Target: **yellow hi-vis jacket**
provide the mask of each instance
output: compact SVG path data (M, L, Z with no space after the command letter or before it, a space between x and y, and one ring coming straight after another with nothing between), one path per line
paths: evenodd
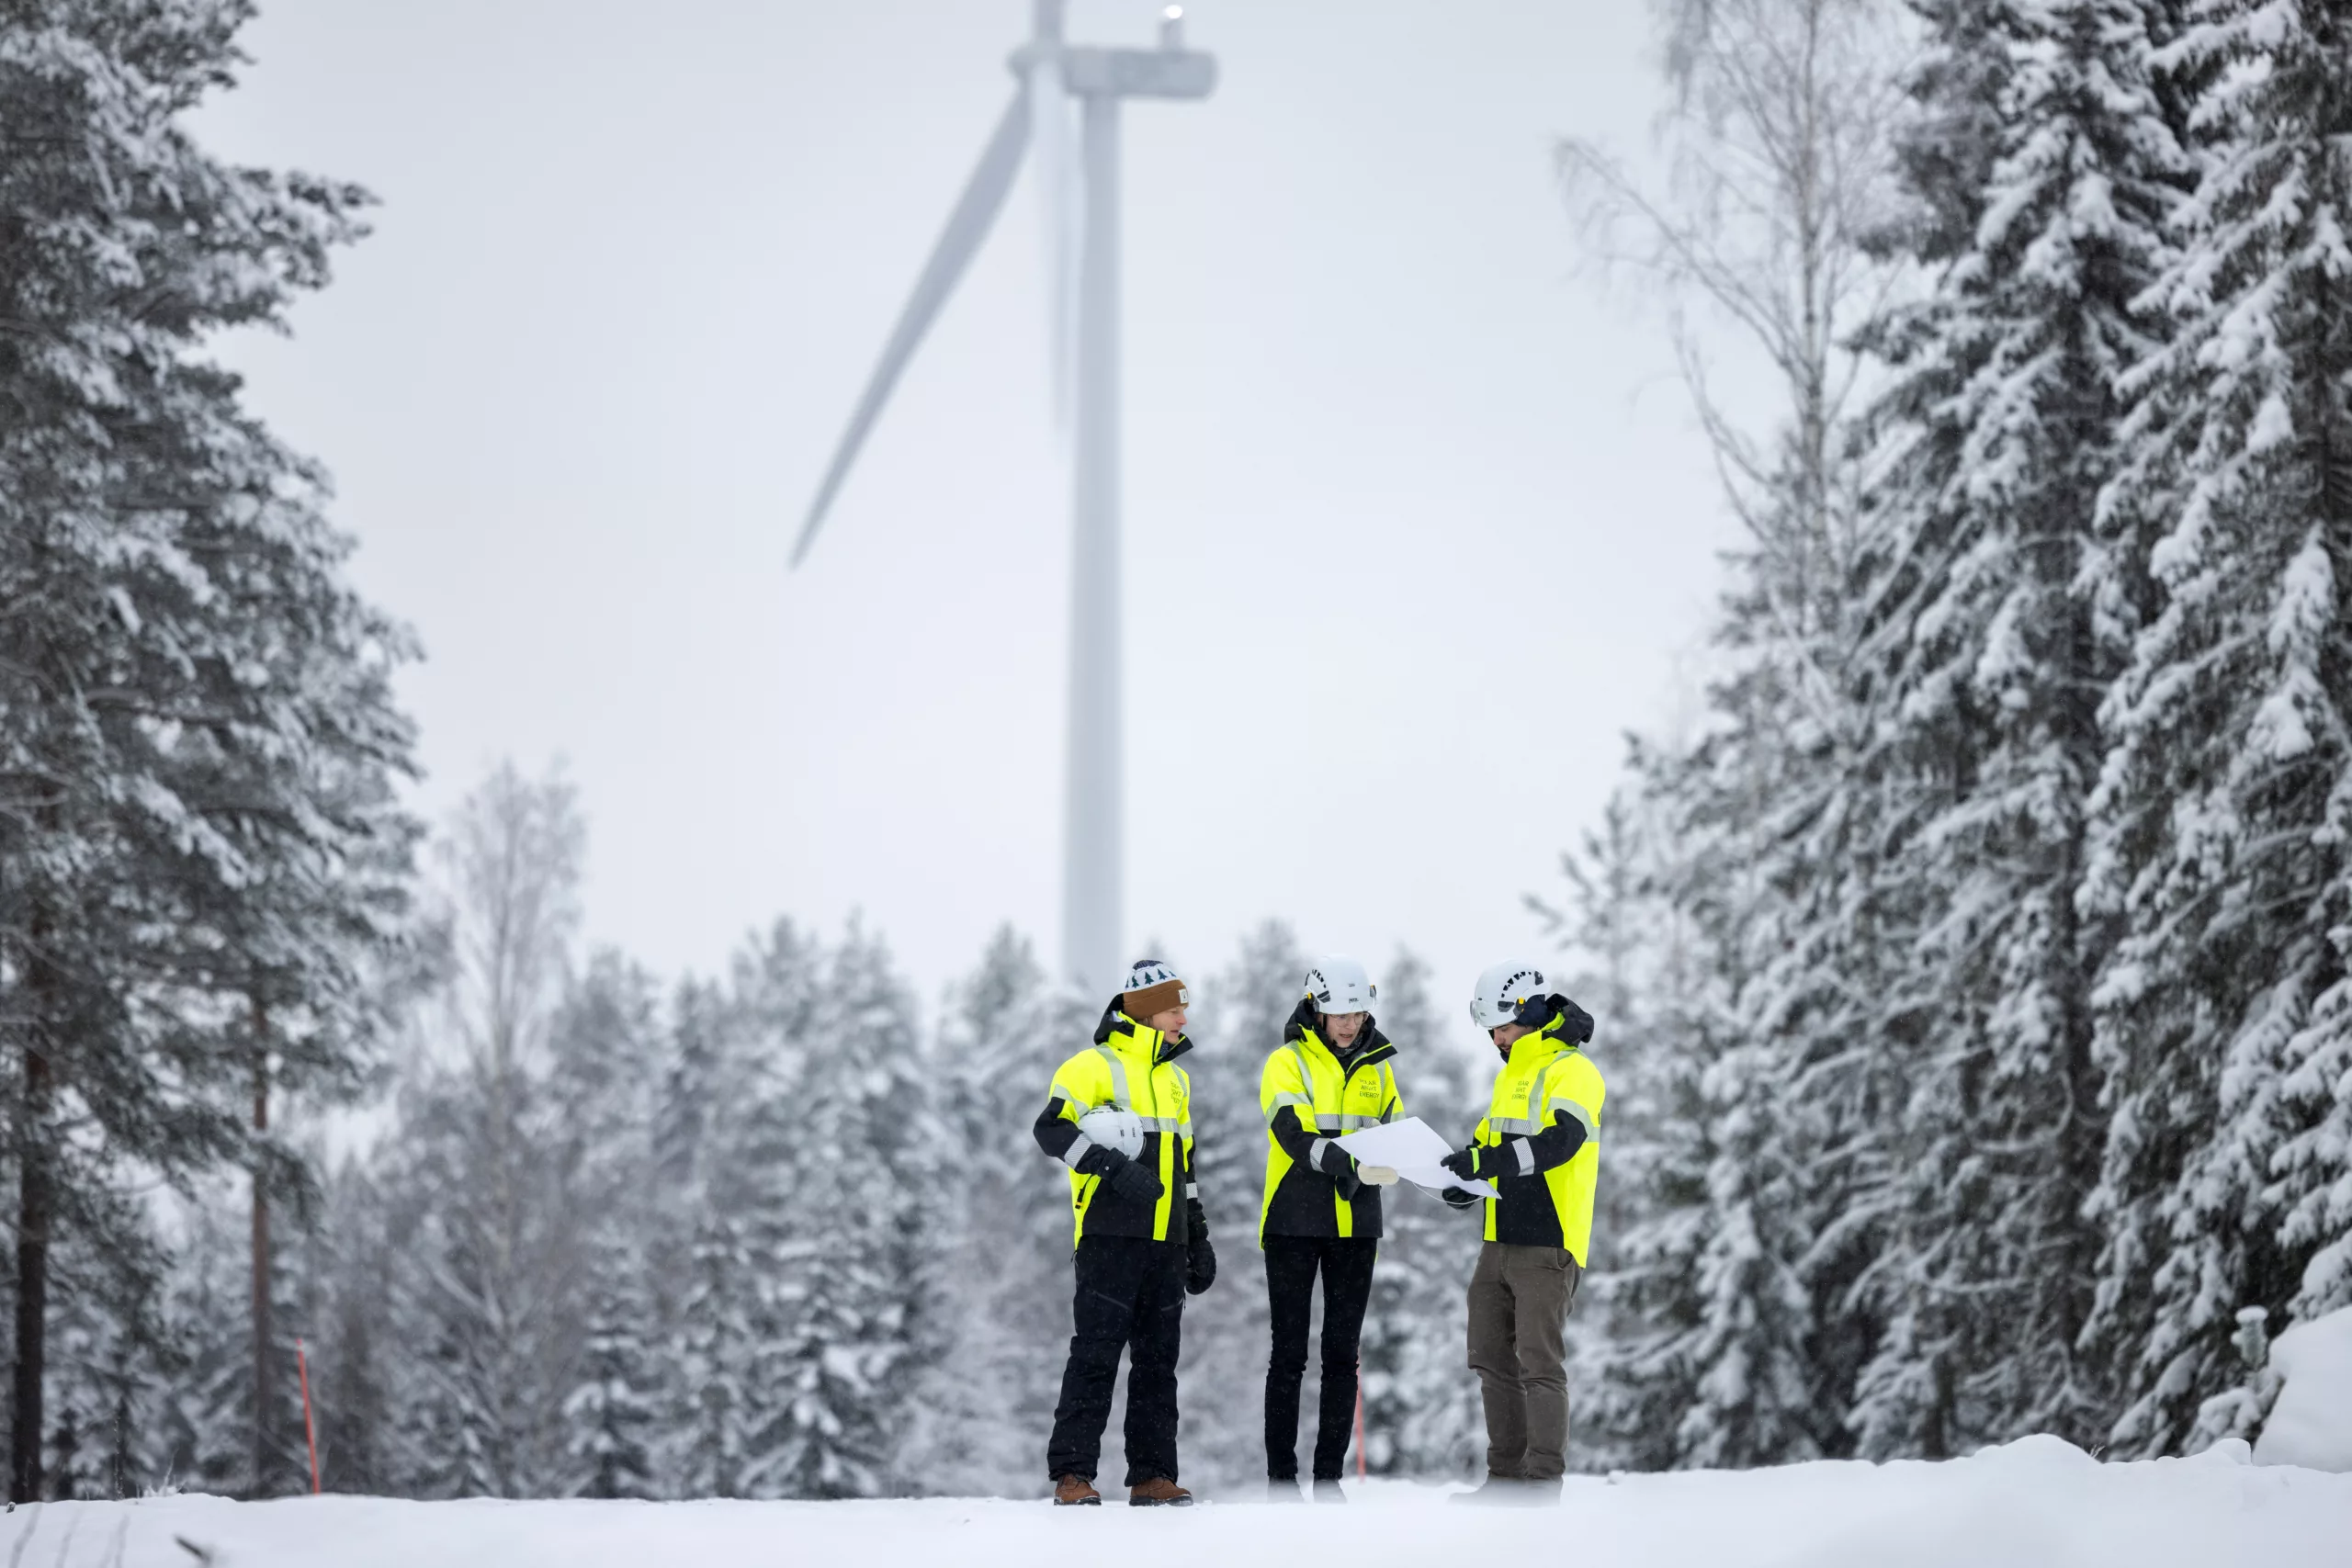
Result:
M1069 1167L1075 1243L1090 1235L1120 1235L1187 1243L1199 1209L1193 1164L1193 1137L1189 1075L1175 1061L1191 1047L1184 1036L1170 1038L1114 1009L1107 1010L1091 1047L1075 1054L1055 1070L1047 1105L1033 1131L1042 1149ZM1106 1106L1135 1112L1144 1124L1144 1147L1136 1162L1158 1174L1161 1190L1156 1201L1122 1200L1102 1179L1117 1163L1114 1151L1095 1145L1077 1126L1087 1111Z
M1514 1145L1502 1174L1491 1179L1500 1196L1485 1202L1485 1239L1511 1244L1565 1247L1582 1267L1588 1259L1597 1180L1600 1125L1606 1088L1601 1075L1573 1042L1559 1035L1565 1018L1557 1015L1543 1028L1516 1041L1494 1087L1488 1113L1476 1128L1475 1143L1490 1149ZM1482 1156L1481 1171L1490 1168Z
M1356 1048L1343 1061L1317 1034L1312 999L1302 1002L1286 1025L1283 1043L1270 1055L1261 1073L1261 1107L1270 1130L1260 1230L1261 1247L1266 1235L1377 1238L1382 1233L1381 1190L1363 1186L1352 1200L1340 1196L1339 1177L1354 1175L1355 1162L1331 1142L1336 1137L1404 1114L1392 1062L1396 1047L1367 1020Z

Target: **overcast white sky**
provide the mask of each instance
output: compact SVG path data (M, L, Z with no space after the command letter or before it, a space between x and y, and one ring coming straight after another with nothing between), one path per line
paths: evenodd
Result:
M295 337L230 344L261 412L335 473L365 590L419 629L430 656L403 683L424 732L422 807L441 813L496 759L567 760L592 819L589 931L668 972L718 968L746 930L785 912L834 929L855 909L888 936L928 998L1010 918L1056 952L1069 523L1052 445L1034 193L1023 190L886 416L806 569L784 567L807 498L902 298L1005 99L1028 0L265 0L245 85L205 113L204 134L227 155L359 179L382 197L376 233L297 314ZM1568 132L1644 147L1659 100L1645 6L1623 0L1200 0L1190 39L1221 57L1222 85L1205 105L1136 106L1126 117L1126 503L1130 946L1153 934L1198 975L1227 963L1243 929L1276 914L1312 946L1382 961L1401 942L1432 960L1448 1020L1486 963L1544 949L1521 897L1556 887L1555 855L1598 818L1629 729L1660 722L1702 629L1729 532L1654 310L1581 275L1550 151ZM1148 42L1159 6L1137 0L1074 0L1073 37Z

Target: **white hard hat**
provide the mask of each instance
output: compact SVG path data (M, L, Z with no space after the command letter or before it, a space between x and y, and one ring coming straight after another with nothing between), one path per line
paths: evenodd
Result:
M1334 954L1319 959L1306 973L1304 988L1319 1013L1342 1014L1371 1011L1377 998L1377 990L1362 964L1351 957Z
M1111 1148L1130 1159L1138 1158L1143 1151L1145 1134L1140 1117L1133 1111L1106 1106L1090 1111L1079 1120L1080 1132L1094 1143Z
M1477 979L1470 1004L1470 1015L1479 1030L1486 1031L1521 1021L1523 1010L1557 993L1541 967L1532 964L1505 962L1487 968Z

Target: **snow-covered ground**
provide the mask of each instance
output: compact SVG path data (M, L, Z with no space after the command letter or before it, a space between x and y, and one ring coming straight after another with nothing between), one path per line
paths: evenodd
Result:
M18 1509L0 1520L4 1561L49 1568L599 1568L842 1563L988 1568L1124 1562L1192 1564L1201 1568L1548 1563L1675 1568L1817 1565L1821 1568L2344 1568L2352 1562L2352 1476L2249 1463L2242 1443L2188 1461L2102 1465L2057 1440L2041 1438L1947 1464L1817 1464L1770 1471L1572 1479L1560 1511L1493 1511L1444 1506L1444 1489L1388 1483L1357 1487L1346 1511L1213 1496L1191 1510L1057 1510L1042 1501L957 1500L859 1503L419 1503L340 1497L243 1504L201 1495Z

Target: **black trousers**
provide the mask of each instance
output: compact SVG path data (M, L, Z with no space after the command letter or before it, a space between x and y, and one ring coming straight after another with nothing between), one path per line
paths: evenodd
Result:
M1125 1426L1126 1486L1157 1478L1177 1481L1177 1376L1187 1251L1182 1244L1118 1236L1088 1236L1080 1241L1075 1258L1074 1331L1048 1448L1047 1474L1095 1478L1122 1350L1131 1347Z
M1295 1480L1297 1473L1295 1444L1315 1280L1319 1269L1324 1291L1320 1404L1312 1473L1315 1479L1339 1479L1351 1443L1358 1383L1360 1337L1371 1289L1377 1238L1306 1237L1269 1235L1263 1240L1272 1325L1272 1348L1265 1384L1265 1434L1269 1479Z

